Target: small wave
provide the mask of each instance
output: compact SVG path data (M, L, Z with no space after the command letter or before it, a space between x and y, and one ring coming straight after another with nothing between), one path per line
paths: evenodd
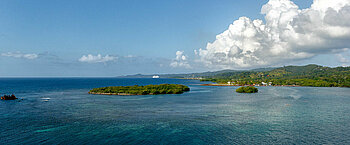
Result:
M58 130L64 127L62 126L58 126L60 127L56 127L45 129L37 130L34 132L38 133L49 132Z
M52 98L42 98L41 97L42 101L46 102L50 100Z
M297 95L293 94L291 95L290 96L290 97L296 100L297 100L302 97L300 96L302 95Z

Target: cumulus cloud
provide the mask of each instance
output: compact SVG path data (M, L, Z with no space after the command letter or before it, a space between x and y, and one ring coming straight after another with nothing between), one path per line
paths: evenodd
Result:
M199 57L200 61L204 63L207 67L232 68L249 68L276 65L298 60L307 59L316 55L321 54L331 53L336 50L350 47L350 0L314 0L310 8L305 9L301 9L290 0L271 0L261 8L261 13L265 15L265 22L261 20L252 20L246 17L242 17L232 23L226 31L216 36L216 40L212 43L208 43L205 49L194 50Z
M39 55L34 53L29 53L13 52L9 52L5 53L1 53L1 56L8 57L20 58L27 59L35 59L39 57Z
M191 67L188 62L187 59L188 58L184 55L184 51L177 51L176 53L176 57L170 64L170 66L176 68L174 67L178 67L191 68Z
M95 56L91 54L87 54L89 55L83 55L79 60L80 62L93 63L104 63L117 60L117 57L108 55L103 56L100 54L99 54Z

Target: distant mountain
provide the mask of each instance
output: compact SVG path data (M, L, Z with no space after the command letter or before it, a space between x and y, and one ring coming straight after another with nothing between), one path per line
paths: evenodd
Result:
M131 75L119 76L116 77L120 78L152 78L153 75L146 75L140 74L136 74L135 75Z
M118 76L118 78L151 78L155 75L161 76L159 77L162 78L193 78L208 77L217 75L225 73L239 72L248 71L269 71L275 69L273 68L258 68L260 69L246 70L228 70L230 69L225 70L215 71L211 71L199 73L193 73L175 74L147 74L149 75L138 74L132 75Z

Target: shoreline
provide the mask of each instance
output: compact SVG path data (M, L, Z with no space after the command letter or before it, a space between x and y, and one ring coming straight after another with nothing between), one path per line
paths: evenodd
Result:
M153 95L165 95L163 94L152 94L154 93L146 94L134 94L120 93L100 93L92 92L88 92L88 94L97 95L107 95L122 96L138 96ZM179 94L184 94L182 93L177 93ZM176 93L172 93L175 94L176 94ZM168 93L167 95L169 95Z
M263 85L259 86L253 85L238 85L224 84L201 84L201 86L248 86L263 87L303 87L303 86L295 85L278 85L264 86ZM305 87L310 87L308 86L304 86Z
M100 93L92 92L88 92L89 94L98 95L110 95L125 96L130 96L141 95L143 94L134 94L120 93ZM148 95L154 95L152 94L145 94Z

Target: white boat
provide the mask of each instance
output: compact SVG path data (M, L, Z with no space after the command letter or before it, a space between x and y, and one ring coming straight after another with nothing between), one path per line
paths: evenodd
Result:
M157 75L155 75L151 78L161 78Z

